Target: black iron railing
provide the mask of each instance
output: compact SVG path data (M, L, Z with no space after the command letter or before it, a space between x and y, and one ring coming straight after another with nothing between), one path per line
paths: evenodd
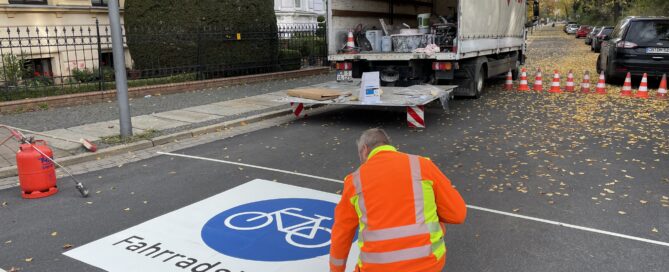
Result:
M215 78L292 70L310 66L327 66L327 47L324 27L314 24L280 25L276 28L268 26L269 31L241 31L224 27L175 27L156 29L138 28L124 29L124 41L126 56L126 70L130 87L174 83ZM0 101L114 89L114 70L109 25L97 24L93 25L61 26L0 26Z

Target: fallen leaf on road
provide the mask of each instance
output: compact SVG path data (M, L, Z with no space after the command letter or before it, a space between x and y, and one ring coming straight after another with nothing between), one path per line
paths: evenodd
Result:
M52 231L51 236L55 236L54 237L58 235L58 232L53 232Z
M511 211L516 212L517 212L521 209L518 208L516 208Z
M68 249L73 247L74 246L70 244L66 244L61 248L66 249Z
M128 208L125 208L124 211L130 211L132 209Z
M646 204L649 202L645 200L640 200L640 203L642 204Z
M92 202L88 201L90 202L86 202L86 204L90 205L94 203Z
M177 173L178 172L172 171L168 173L171 175L173 175Z
M12 267L6 272L16 272L21 271L21 268L13 267Z
M6 244L11 244L12 242L12 240L8 240L8 241L3 242Z
M665 196L662 196L662 199L667 200L669 200L669 197Z
M34 259L32 257L31 258L27 258L26 257L25 262L30 262Z
M659 232L658 229L653 227L651 231L657 233Z
M144 204L147 204L149 202L147 201L143 201Z
M610 194L612 194L616 192L607 188L605 188L604 191L605 191Z
M618 211L619 214L624 215L627 213L623 211Z
M8 205L8 202L2 202L2 206L5 207Z

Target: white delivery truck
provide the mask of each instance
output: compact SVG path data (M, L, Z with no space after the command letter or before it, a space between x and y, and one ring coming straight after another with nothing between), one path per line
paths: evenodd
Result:
M523 0L328 0L328 59L337 64L337 81L350 81L354 78L360 78L364 72L379 72L383 86L407 86L422 84L459 85L454 94L460 96L481 97L485 80L512 70L515 79L524 60L525 39L528 4ZM349 31L357 29L360 35L356 35L355 47L347 46ZM375 30L379 39L385 39L386 44L382 45L365 32ZM361 34L365 38L369 43L360 41ZM412 27L416 30L405 30ZM394 46L389 48L388 42Z

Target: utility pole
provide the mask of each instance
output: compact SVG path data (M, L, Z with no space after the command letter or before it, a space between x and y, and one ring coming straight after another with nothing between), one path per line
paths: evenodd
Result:
M120 116L120 132L121 138L126 138L132 136L132 127L129 107L128 88L125 63L124 49L120 15L120 11L119 0L109 0L108 3L109 18L112 40L112 47L114 63L115 79Z

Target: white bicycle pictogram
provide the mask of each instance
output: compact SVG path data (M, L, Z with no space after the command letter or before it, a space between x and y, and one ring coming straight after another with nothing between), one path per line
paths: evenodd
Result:
M281 210L269 213L252 211L248 212L243 212L232 215L225 219L224 223L226 227L236 230L244 231L260 229L269 225L276 219L277 230L285 233L285 240L291 245L302 248L318 248L330 245L330 238L325 242L318 244L303 244L294 241L293 237L296 236L312 240L317 237L318 232L326 231L328 239L331 233L331 229L321 226L322 220L332 220L332 218L315 214L315 218L308 217L297 213L303 210L299 208L287 208ZM290 216L306 220L307 221L290 226L284 226L282 216ZM237 226L232 223L235 218L239 222L251 223L250 226Z

